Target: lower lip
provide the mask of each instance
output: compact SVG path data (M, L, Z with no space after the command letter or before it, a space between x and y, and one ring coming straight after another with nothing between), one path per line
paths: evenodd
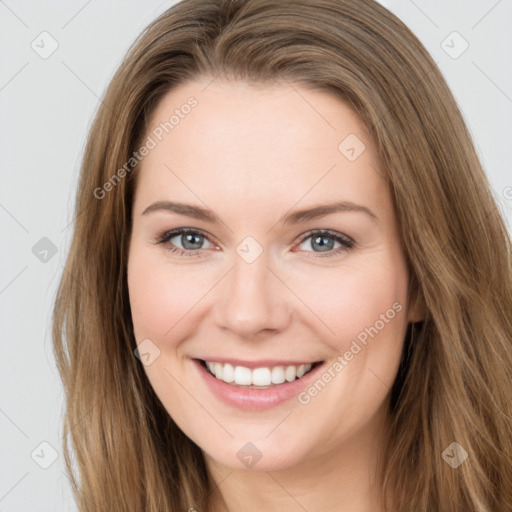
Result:
M215 396L223 402L233 407L240 409L256 411L268 409L279 405L294 397L296 397L309 385L323 365L323 363L317 366L303 377L294 381L281 384L271 388L263 389L249 389L226 383L218 379L209 373L199 360L193 359L192 361L206 384Z

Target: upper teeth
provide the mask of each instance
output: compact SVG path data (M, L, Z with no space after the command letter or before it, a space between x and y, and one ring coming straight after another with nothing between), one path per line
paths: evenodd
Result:
M223 363L206 361L206 365L210 371L217 379L222 380L227 383L234 383L238 385L245 385L268 386L272 384L282 384L286 381L291 382L297 378L301 378L306 373L310 371L312 366L311 364L304 364L297 366L294 365L286 366L264 367L253 369L241 366L234 366L228 363L224 364Z

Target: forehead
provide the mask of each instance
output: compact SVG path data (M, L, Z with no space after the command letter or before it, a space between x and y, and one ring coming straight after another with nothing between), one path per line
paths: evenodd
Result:
M310 204L319 201L345 199L356 201L385 202L385 188L379 156L373 141L359 117L348 105L334 95L295 84L249 84L245 82L214 81L210 79L190 82L173 89L160 102L151 117L147 134L154 142L154 148L142 159L137 194L148 200L202 197L203 202L222 205L223 198L229 198L234 208L264 208L270 204L287 209L302 198Z

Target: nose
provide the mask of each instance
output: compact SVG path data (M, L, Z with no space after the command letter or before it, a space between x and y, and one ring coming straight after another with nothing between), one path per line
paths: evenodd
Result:
M233 268L224 279L218 290L218 299L215 304L215 312L214 316L217 327L230 331L238 337L250 339L262 336L265 331L267 335L274 335L288 326L291 319L291 304L289 300L291 293L268 265L265 251L256 261L249 263L235 254Z

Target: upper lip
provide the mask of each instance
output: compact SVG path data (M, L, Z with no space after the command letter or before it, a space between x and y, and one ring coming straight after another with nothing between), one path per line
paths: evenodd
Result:
M298 366L308 364L314 365L312 364L323 362L320 360L292 360L294 361L273 359L255 360L251 361L238 359L217 357L202 357L196 359L211 362L218 362L224 364L230 364L233 366L240 366L250 368L252 369L264 367L287 366Z

